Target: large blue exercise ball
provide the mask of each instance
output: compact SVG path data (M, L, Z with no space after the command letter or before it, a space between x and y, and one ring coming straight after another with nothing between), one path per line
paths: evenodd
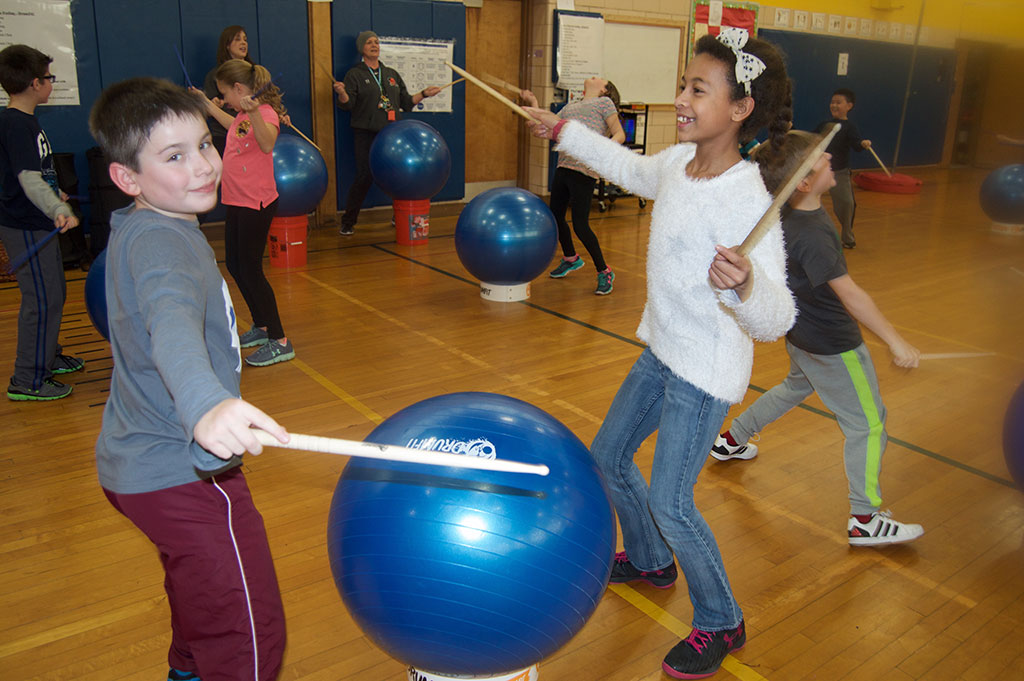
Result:
M279 134L273 150L274 174L279 195L276 215L280 217L294 217L303 216L315 210L326 191L328 182L328 173L326 164L320 152L310 143L298 136L289 134Z
M584 626L605 592L616 542L614 516L605 485L585 445L554 417L531 405L513 398L489 393L454 393L427 399L405 408L374 429L367 441L464 455L548 465L549 476L498 472L351 458L334 492L328 524L328 550L335 583L349 612L367 636L390 656L421 671L452 676L492 676L526 668L557 651Z
M1024 224L1024 164L1012 164L997 169L988 175L981 186L980 195L980 203L987 216L995 222L1011 224Z
M1018 388L1009 403L1004 422L1003 435L1003 448L1005 461L1012 478L1020 489L1024 492L1024 382Z
M520 188L495 188L482 193L470 201L458 217L455 234L455 249L465 269L482 282L500 285L514 285L530 282L548 267L558 245L557 224L548 206L536 195Z
M439 132L428 124L412 119L406 119L388 125L378 133L370 149L370 166L374 180L381 189L395 200L421 200L431 198L445 185L450 173L452 160L450 151L446 142Z
M109 340L109 327L105 292L106 260L107 252L104 248L92 262L85 281L84 294L87 313L93 325L103 338Z

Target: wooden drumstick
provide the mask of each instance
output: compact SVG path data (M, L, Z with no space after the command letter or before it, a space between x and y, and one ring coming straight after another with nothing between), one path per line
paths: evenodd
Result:
M400 462L515 473L525 473L545 476L549 474L548 466L541 464L531 464L509 460L489 459L452 453L408 448L398 446L290 433L290 440L287 444L280 443L271 433L258 429L252 429L253 433L262 445L285 448Z
M499 93L491 87L474 76L457 66L449 62L444 62L454 71L479 87L496 99L504 104L528 121L534 121L534 118L522 108Z
M778 191L771 205L738 248L736 253L747 256L763 236L778 219L780 209L788 200L801 180L807 175L824 152L826 148L841 127L839 123L833 123L831 129L807 155Z
M460 78L440 87L440 90L443 90L454 85L458 83L463 82L467 79L465 78Z
M871 146L867 147L867 148L888 177L892 177L892 174L887 168L876 153Z
M519 88L519 87L485 72L482 76L483 80L497 87L505 89L513 93L518 97L523 88Z
M319 146L308 137L300 130L292 124L290 123L287 125L300 136L320 152L323 153Z

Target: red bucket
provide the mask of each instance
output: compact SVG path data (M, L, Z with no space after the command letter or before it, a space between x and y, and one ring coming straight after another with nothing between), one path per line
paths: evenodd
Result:
M418 245L427 243L429 232L430 199L416 200L403 200L395 199L393 203L397 243L401 245Z
M308 219L306 215L295 217L276 217L272 220L268 236L271 266L284 268L305 266L307 261L307 237Z

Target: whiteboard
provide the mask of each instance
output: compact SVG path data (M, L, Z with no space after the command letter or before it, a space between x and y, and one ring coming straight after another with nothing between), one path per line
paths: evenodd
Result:
M622 102L641 102L649 104L671 104L676 97L679 85L678 65L682 48L682 28L618 23L605 20L604 37L604 72L601 77L613 81L620 93Z

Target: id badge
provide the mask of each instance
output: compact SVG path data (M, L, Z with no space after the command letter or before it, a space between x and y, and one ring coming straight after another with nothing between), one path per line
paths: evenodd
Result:
M396 119L396 112L393 110L388 110L387 113L387 118L389 122L394 122Z

